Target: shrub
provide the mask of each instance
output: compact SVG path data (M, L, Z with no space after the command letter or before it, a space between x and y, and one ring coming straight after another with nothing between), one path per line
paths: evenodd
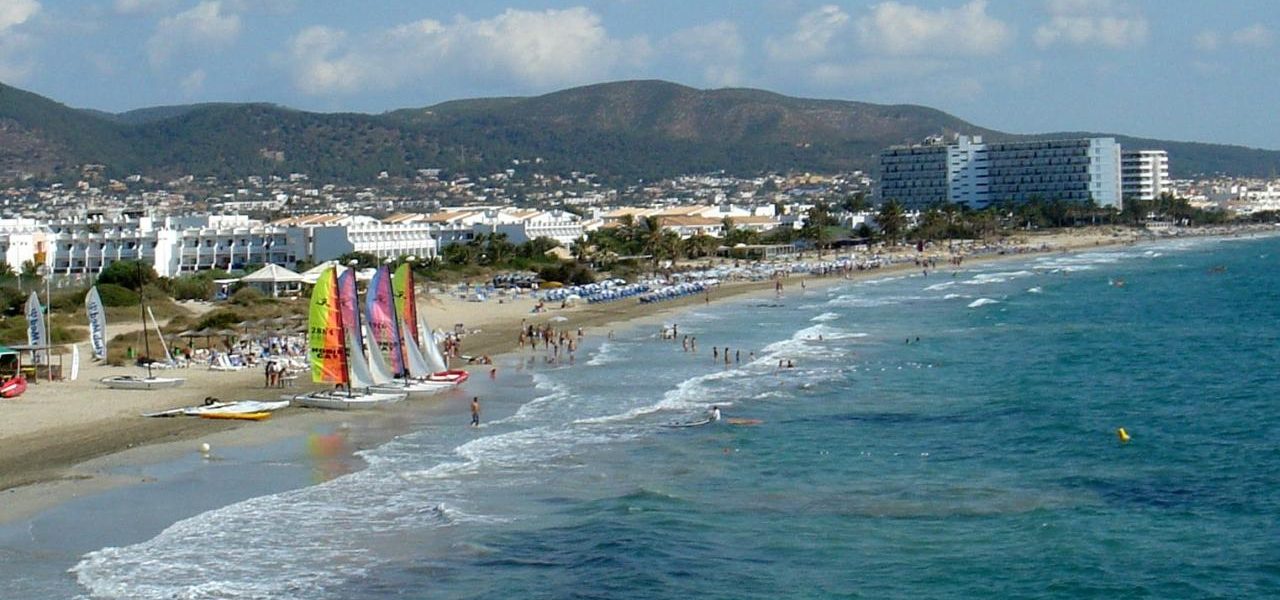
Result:
M242 306L249 306L263 302L266 298L260 289L250 286L239 288L230 298L230 303Z
M139 289L142 285L154 282L159 278L151 265L134 261L117 261L109 265L100 272L97 282L101 284L112 284L131 289Z
M195 330L210 329L221 329L230 327L244 320L240 314L235 311L227 309L220 309L208 313L197 322L195 326Z
M592 283L596 280L594 274L587 266L575 261L571 261L552 266L544 267L538 271L539 277L546 281L557 281L569 285L578 285Z
M84 305L85 297L88 291L87 288L79 288L73 290L61 291L54 294L50 302L50 306L52 310L60 312L71 312L76 310Z
M180 277L169 281L169 292L175 300L212 300L215 290L215 285L211 279L203 277Z
M137 293L119 285L107 283L109 284L98 284L98 292L104 306L111 307L121 307L134 306L139 304L139 297Z

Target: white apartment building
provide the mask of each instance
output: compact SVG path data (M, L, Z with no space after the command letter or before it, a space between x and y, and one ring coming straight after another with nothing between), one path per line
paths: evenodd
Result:
M332 215L309 215L278 220L272 224L288 228L306 250L305 256L309 261L317 263L334 259L351 252L368 253L383 259L410 256L426 259L438 256L439 247L431 224L419 221L382 221L366 216Z
M1167 152L1162 150L1139 150L1121 152L1122 194L1124 198L1147 201L1156 199L1163 193L1170 191L1170 178Z
M568 248L585 234L581 219L578 215L560 210L545 211L537 210L500 210L486 216L486 222L472 226L479 232L486 229L491 233L506 233L509 242L519 244L543 237L555 240L563 247Z
M1102 206L1122 206L1120 145L1112 138L1070 139L999 143L984 143L980 137L958 136L955 142L947 144L935 139L926 145L893 147L882 153L880 159L881 176L878 191L881 200L897 200L909 209L920 209L941 201L963 203L978 209L994 202L1025 202L1033 199L1081 202L1093 201Z

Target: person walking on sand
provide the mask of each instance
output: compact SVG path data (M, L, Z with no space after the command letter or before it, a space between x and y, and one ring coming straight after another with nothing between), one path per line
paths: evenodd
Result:
M471 427L477 427L480 423L480 403L478 397L473 397L470 408L471 412Z

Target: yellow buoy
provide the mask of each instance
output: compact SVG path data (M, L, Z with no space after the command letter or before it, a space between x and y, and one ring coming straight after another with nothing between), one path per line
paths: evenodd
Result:
M1130 441L1130 436L1124 427L1122 427L1117 429L1116 433L1121 443L1126 443Z

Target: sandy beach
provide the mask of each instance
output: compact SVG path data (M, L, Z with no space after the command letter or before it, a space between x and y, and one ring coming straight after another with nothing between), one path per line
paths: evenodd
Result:
M362 419L368 414L340 413L288 408L262 423L241 423L190 418L143 418L142 413L198 404L208 395L222 399L276 399L283 393L300 393L314 388L306 383L290 389L266 389L260 368L228 373L197 366L171 371L188 380L183 387L168 391L134 392L106 389L97 380L108 375L137 374L142 370L85 363L77 381L34 383L22 398L0 401L0 489L7 499L0 509L0 522L12 520L63 499L111 484L103 474L103 458L149 446L152 454L191 452L193 441L215 439L219 444L242 443L295 434L313 422ZM549 306L547 312L531 313L535 300L528 296L501 301L469 302L457 296L436 292L419 296L420 308L436 328L452 329L458 323L465 332L461 353L472 356L495 356L515 350L521 323L544 324L571 331L582 327L588 337L606 335L610 329L662 320L669 312L709 301L702 293L657 304L641 304L634 300L562 308ZM1136 230L1102 228L1025 237L999 251L965 257L964 266L986 261L1024 257L1031 253L1085 251L1110 245L1128 244L1147 236ZM909 260L888 267L823 278L803 276L807 288L819 288L892 273L916 272L920 268ZM773 295L774 281L728 282L709 293L711 303L748 294ZM440 404L460 391L405 403L394 410L442 410ZM941 257L937 269L946 272L946 246L923 254ZM488 377L490 365L470 364L475 377ZM784 293L800 287L799 275L784 280ZM112 324L117 333L137 328L137 322ZM917 255L914 248L897 250L897 258ZM1204 235L1230 233L1208 230Z

